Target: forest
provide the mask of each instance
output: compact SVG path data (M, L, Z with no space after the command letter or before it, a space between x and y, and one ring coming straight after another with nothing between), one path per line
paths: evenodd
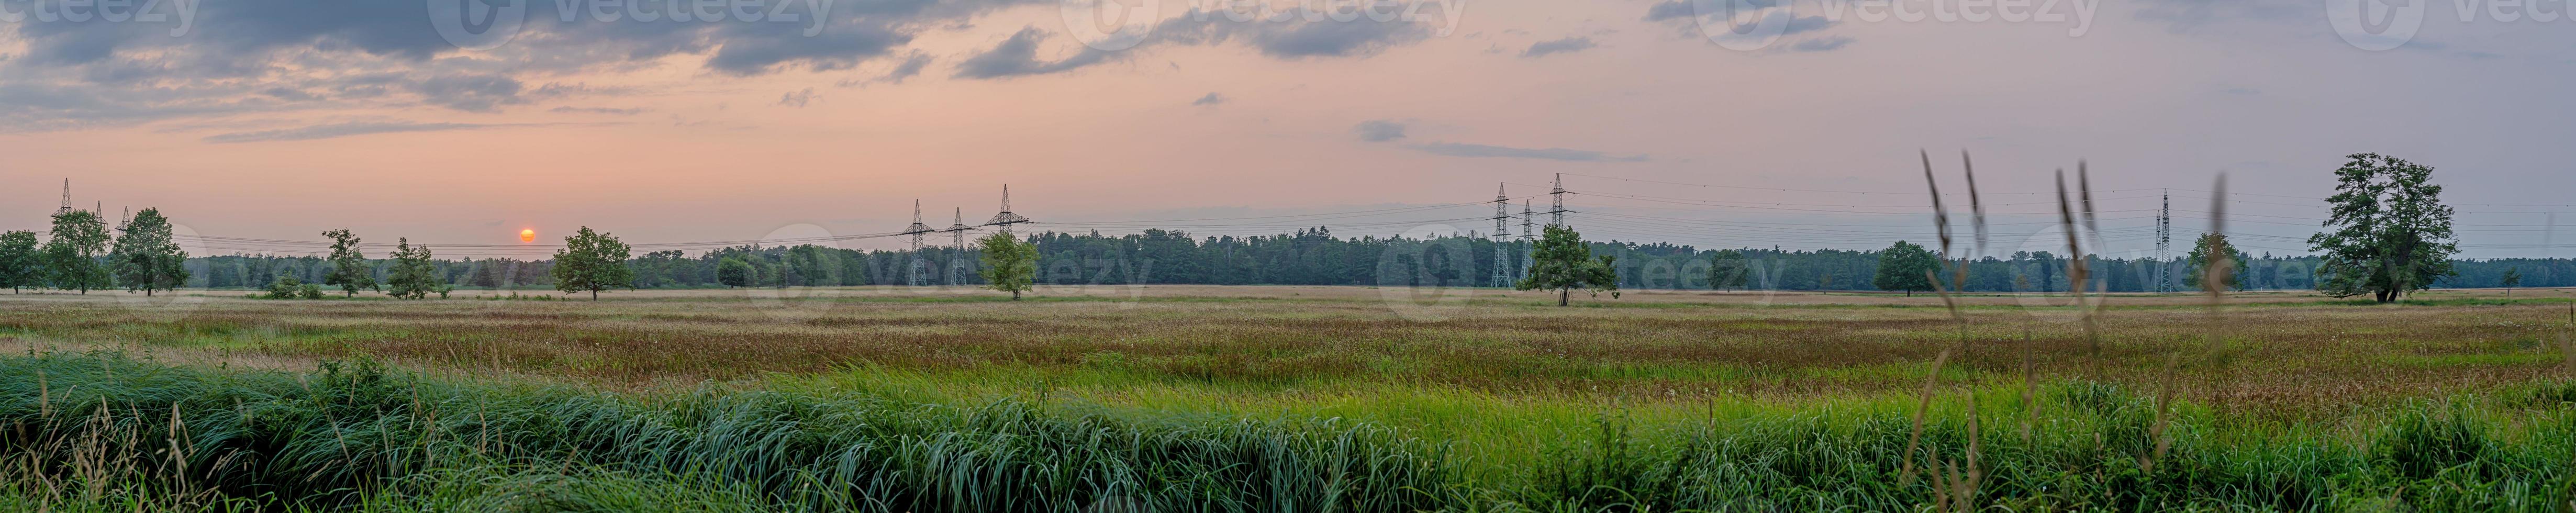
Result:
M1490 286L1497 243L1481 237L1452 236L1423 239L1334 236L1326 226L1277 235L1196 237L1182 231L1150 230L1135 234L1045 232L1023 236L1040 251L1037 283L1056 285L1202 284L1251 285ZM923 285L976 285L976 251L930 246L922 251L864 251L812 245L780 246L745 245L691 254L678 251L649 252L630 260L637 288L675 288L900 285L909 283L911 263L918 260ZM1743 258L1741 286L1753 290L1876 290L1870 281L1879 266L1879 250L1790 251L1773 248L1702 248L1686 245L1591 241L1593 254L1614 256L1622 289L1710 290L1719 251L1731 249ZM288 274L318 284L330 267L318 256L229 255L189 258L189 288L258 288ZM1966 290L1972 292L2066 292L2066 257L2046 252L2020 252L1970 261ZM2436 281L2435 288L2498 288L2508 270L2519 273L2521 287L2576 287L2576 260L2519 258L2455 261L2456 274ZM439 275L456 287L489 289L546 288L551 263L545 260L469 259L436 260ZM2133 292L2156 290L2156 266L2166 266L2169 291L2194 290L2185 277L2192 264L2178 260L2093 256L2087 259L2101 290ZM2247 255L2241 286L2248 290L2301 290L2314 288L2318 257L2265 254ZM1526 258L1527 244L1503 244L1507 274L1516 274ZM741 260L752 271L737 283L727 284L719 271L727 260ZM373 261L381 277L389 261Z

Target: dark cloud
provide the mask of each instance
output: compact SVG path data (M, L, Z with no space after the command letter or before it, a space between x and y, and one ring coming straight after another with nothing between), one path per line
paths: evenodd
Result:
M1809 39L1797 42L1788 48L1793 52L1820 52L1840 49L1855 41L1852 37L1834 36Z
M1354 128L1354 132L1362 141L1379 142L1398 140L1406 137L1406 126L1397 122L1385 120L1369 120L1357 124Z
M798 17L795 21L641 22L595 20L586 2L526 2L526 22L507 45L465 54L437 32L420 3L400 0L198 0L183 32L176 2L150 2L174 20L166 23L22 23L0 26L0 40L20 44L19 54L0 61L0 89L17 88L22 96L40 90L121 89L91 94L98 97L143 96L169 98L141 104L180 108L135 114L114 106L79 108L75 97L57 97L52 105L0 105L0 120L13 120L0 131L22 131L141 122L187 116L186 112L339 107L429 105L478 113L499 110L538 97L523 84L528 78L651 66L675 56L694 56L702 68L720 75L745 76L792 70L838 70L883 57L910 43L917 33L962 23L976 15L1040 0L881 0L829 2L828 16L815 16L823 0L786 0L784 13ZM917 75L928 61L916 53L895 76Z
M1211 92L1195 100L1190 105L1199 106L1211 106L1223 103L1228 100L1216 92Z
M260 131L227 133L204 137L204 141L212 143L234 143L312 140L371 134L479 129L511 125L460 123L422 123L397 121L393 122L352 122Z
M1575 36L1562 39L1534 43L1520 55L1526 58L1543 56L1551 54L1576 52L1596 47L1589 37L1579 36Z
M1461 143L1421 143L1406 146L1413 149L1444 156L1483 158L1511 158L1587 162L1634 162L1645 161L1649 157L1642 155L1616 156L1596 151L1557 148L1523 148Z
M966 59L957 66L954 78L977 79L994 79L1068 71L1104 62L1123 54L1082 47L1076 54L1060 60L1041 61L1036 58L1037 46L1049 36L1045 31L1032 27L1027 27L1016 33L994 48Z

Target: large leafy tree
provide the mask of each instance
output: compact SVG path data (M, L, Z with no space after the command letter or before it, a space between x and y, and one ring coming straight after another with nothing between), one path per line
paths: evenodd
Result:
M100 260L105 256L110 238L105 223L93 212L75 210L54 216L51 238L44 247L44 259L49 281L55 289L78 290L84 294L90 289L111 287L113 283L111 274Z
M33 231L11 231L0 235L0 286L5 286L13 289L16 294L20 289L38 287L44 283L43 268L44 255L39 248L39 239Z
M1877 272L1872 282L1879 290L1904 291L1909 298L1913 292L1933 290L1931 273L1939 269L1940 259L1923 246L1904 241L1898 241L1889 248L1880 252Z
M2450 256L2458 251L2451 223L2453 210L2439 201L2442 186L2428 183L2432 168L2389 156L2365 153L2347 156L2350 160L2336 171L2338 193L2327 200L2331 208L2326 231L2312 236L2309 242L2324 257L2319 269L2319 289L2337 298L2366 294L2383 303L2395 301L2408 292L2426 289L2438 278L2454 275Z
M1738 250L1722 250L1715 253L1709 273L1710 285L1712 289L1724 290L1729 289L1741 289L1746 287L1751 269L1750 261Z
M325 276L324 284L340 286L347 297L352 297L361 289L378 289L378 284L374 278L372 267L363 255L360 246L361 239L345 228L323 232L324 236L332 239L331 252L327 259L333 267Z
M154 208L147 208L138 212L128 221L122 234L116 238L110 258L110 266L117 280L125 285L129 291L142 290L149 296L156 290L172 290L186 282L190 275L184 264L189 256L174 242L171 224Z
M1025 291L1032 290L1039 257L1035 245L1023 242L1007 233L995 233L979 239L982 267L979 271L988 288L1011 293L1014 301L1018 300Z
M1597 298L1599 292L1610 291L1617 298L1618 280L1614 265L1616 256L1602 255L1596 259L1577 231L1563 226L1549 225L1532 249L1532 264L1527 277L1515 284L1517 290L1556 290L1559 296L1559 306L1567 306L1572 289L1585 289Z
M613 235L595 232L584 225L573 235L566 238L566 247L555 253L553 266L549 273L557 290L568 293L588 291L595 302L599 291L615 288L633 288L634 270L626 264L632 250Z
M2248 255L2232 246L2227 237L2220 233L2205 233L2196 241L2195 246L2188 254L2185 265L2189 266L2185 279L2196 288L2205 281L2204 274L2212 261L2212 255L2227 255L2230 260L2230 271L2219 277L2220 285L2225 288L2242 290L2244 286L2243 273L2248 268Z
M423 299L443 288L445 284L441 278L434 262L432 251L426 245L416 246L408 244L407 238L398 238L397 248L391 256L392 262L386 281L386 293L396 298L409 299Z

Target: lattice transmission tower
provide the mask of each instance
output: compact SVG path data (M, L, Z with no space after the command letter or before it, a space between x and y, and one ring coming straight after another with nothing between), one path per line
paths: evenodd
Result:
M946 272L946 284L952 286L960 285L960 279L967 270L967 264L963 257L966 249L966 232L973 228L962 223L962 207L956 209L953 225L943 231L952 234L954 252L949 255L950 264Z
M1567 227L1563 216L1570 211L1565 209L1564 196L1567 192L1562 186L1562 173L1557 173L1554 178L1553 187L1550 195L1552 199L1552 210L1548 212L1551 216L1550 226Z
M908 285L916 287L925 285L926 263L922 256L926 234L934 231L922 221L920 202L917 198L911 224L901 234L911 235L911 246Z
M61 205L55 215L61 215L68 214L74 211L70 189L69 178L64 179L63 195L61 201Z
M1508 243L1508 224L1510 217L1507 211L1509 201L1502 184L1498 184L1497 196L1494 202L1496 210L1493 219L1497 226L1490 236L1494 244L1494 257L1492 261L1491 286L1501 288L1511 287L1511 280L1508 261L1509 257L1506 247Z
M1008 185L1004 184L1000 208L999 212L982 226L993 226L998 227L998 231L1003 234L1011 234L1010 225L1035 222L1029 218L1013 213L1010 203Z
M1516 246L1521 248L1522 257L1519 262L1519 270L1516 279L1526 279L1530 268L1534 263L1534 255L1530 250L1534 240L1532 228L1535 223L1535 214L1528 199L1522 201L1524 209L1521 213L1521 233Z
M2154 268L2156 291L2160 293L2174 291L2171 272L2176 263L2172 260L2171 249L2171 225L2170 196L2168 191L2163 198L2157 219L2156 238L2156 257L2158 264Z

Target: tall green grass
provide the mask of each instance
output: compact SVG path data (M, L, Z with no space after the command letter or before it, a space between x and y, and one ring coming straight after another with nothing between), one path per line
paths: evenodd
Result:
M1977 438L1984 475L1973 502L1991 509L2088 511L2285 510L2569 511L2576 494L2576 385L2554 383L2379 409L2327 424L2251 420L2184 403L2171 418L2172 447L2149 471L2136 462L2154 446L2149 431L2158 418L2152 396L2109 384L2068 382L2044 386L2035 437L2001 428L2026 415L2018 384L1946 390L1927 417L1918 454L1905 454L1913 428L1911 398L1708 406L1704 419L1606 409L1523 457L1478 446L1504 439L1451 437L1444 428L1371 418L1319 418L1282 408L1260 412L1133 408L1036 394L1020 399L940 399L937 394L803 385L751 388L708 386L683 392L633 393L418 377L366 363L332 363L310 372L232 371L163 365L113 353L0 356L0 509L64 511L920 511L1886 511L1930 508L1933 480L1898 478L1904 461L1961 460L1969 449L1971 414L1990 420ZM1439 415L1519 418L1511 405L1459 396Z

